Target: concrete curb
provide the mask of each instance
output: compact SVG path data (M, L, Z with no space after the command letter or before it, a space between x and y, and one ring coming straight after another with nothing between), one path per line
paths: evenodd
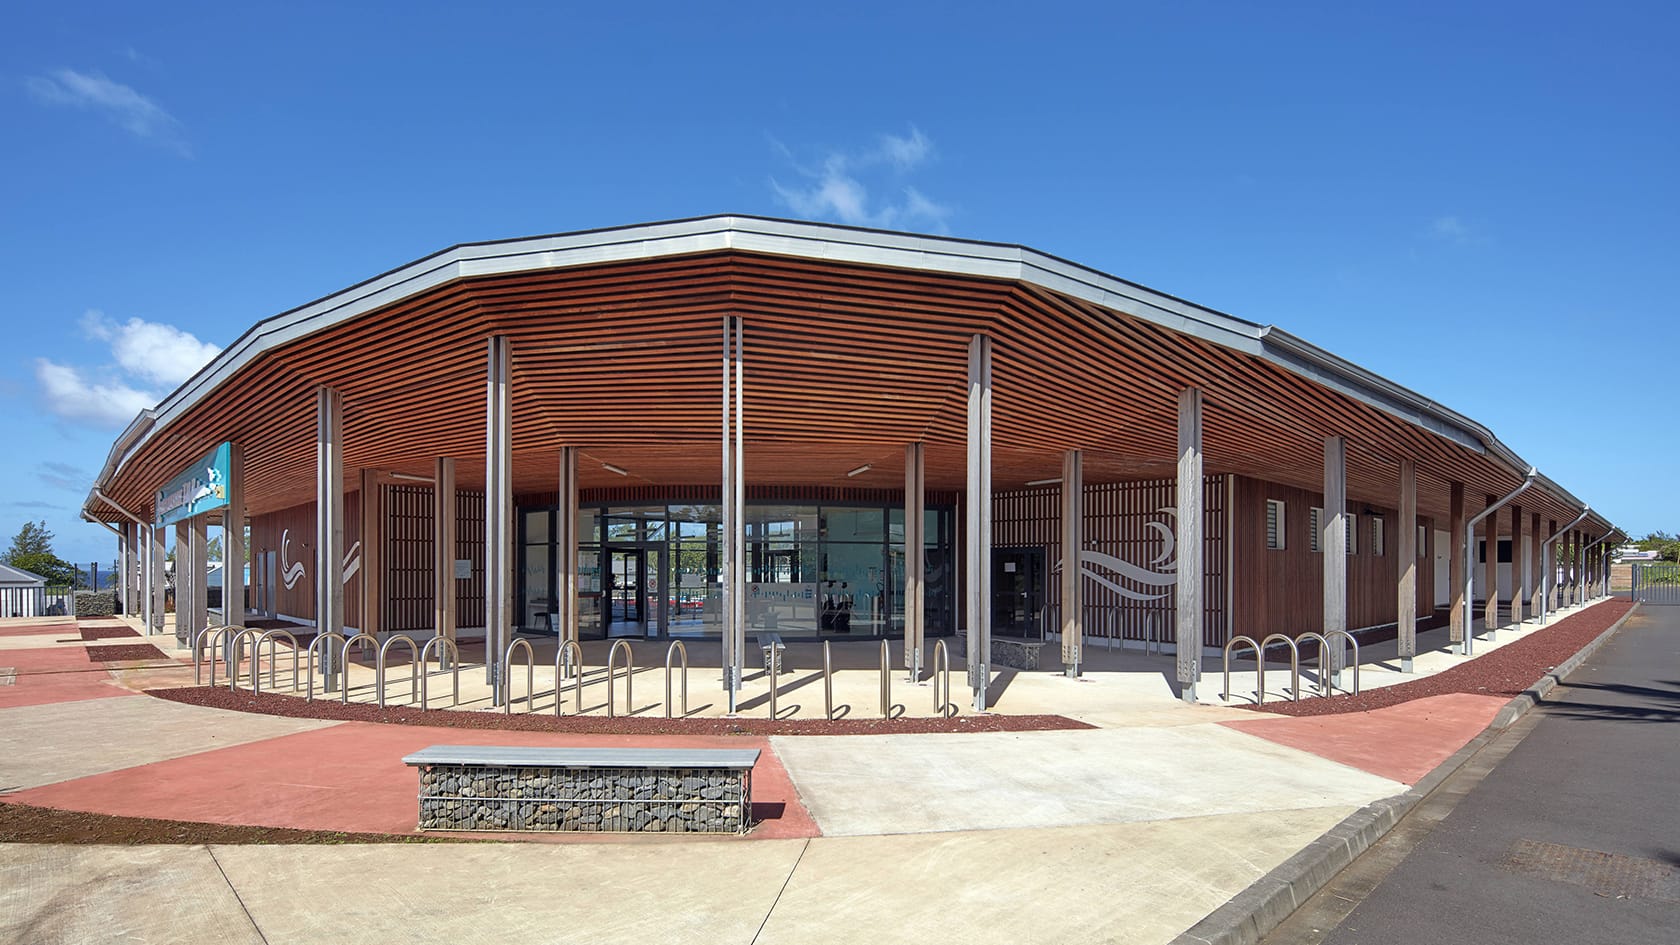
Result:
M1405 815L1505 729L1535 707L1567 676L1604 645L1640 607L1637 601L1631 609L1591 642L1506 704L1484 730L1403 794L1362 807L1173 940L1171 945L1255 945L1364 852L1389 832Z

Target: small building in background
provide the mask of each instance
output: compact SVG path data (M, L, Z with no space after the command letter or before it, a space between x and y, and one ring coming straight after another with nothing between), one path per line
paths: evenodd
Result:
M47 608L46 597L46 581L44 577L0 562L0 617L34 617L44 615Z

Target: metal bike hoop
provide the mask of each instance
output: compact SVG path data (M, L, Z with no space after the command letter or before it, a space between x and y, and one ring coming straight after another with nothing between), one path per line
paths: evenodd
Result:
M341 704L348 705L349 699L348 667L349 663L348 651L351 646L365 641L370 642L377 648L380 642L372 634L358 633L344 641L340 654L340 665L342 676L340 688L341 696ZM383 680L376 676L376 682L382 685Z
M315 656L318 648L320 649L323 666L330 660L332 642L335 640L342 644L345 638L342 634L330 631L316 635L306 650L306 701L313 701ZM327 686L327 682L323 681L323 695L331 691Z
M1234 649L1242 645L1247 645L1255 651L1260 677L1260 702L1264 700L1264 658L1259 643L1251 637L1244 635L1240 635L1229 641L1223 649L1223 670L1224 680L1222 696L1223 701L1229 701L1230 695L1230 668L1231 656Z
M503 683L504 687L503 696L504 714L512 714L512 684L513 652L523 646L527 671L527 692L526 696L527 712L531 710L534 699L534 652L529 642L524 639L515 639L509 645L504 654L503 664L506 668Z
M445 649L449 654L448 659L453 679L453 706L459 706L460 660L458 646L454 640L441 636L435 636L423 645L416 661L421 664L420 683L420 707L424 712L428 706L428 680L431 674L424 666L432 647L439 646L438 659L443 661Z
M388 661L388 650L400 641L409 647L411 660L411 682L410 705L414 703L418 696L418 686L420 667L417 648L413 640L405 635L397 634L388 639L380 648L376 662L376 675L378 690L378 704L381 708L385 707L385 684Z
M562 705L563 701L562 694L565 680L569 675L575 678L574 697L577 712L581 715L583 708L582 696L583 678L582 666L583 656L580 644L576 640L562 640L557 650L555 668L556 686L554 711L557 718L563 714ZM571 658L576 653L576 660Z
M278 637L284 637L289 641L292 660L292 693L298 688L300 663L299 650L295 636L285 629L273 628L259 636L253 649L252 686L253 693L260 693L260 677L258 673L258 662L263 644L267 642L269 646L269 682L271 690L276 688L276 677L278 657Z
M621 639L615 642L610 650L607 671L607 709L609 718L615 717L614 681L616 677L617 657L620 647L625 652L626 705L627 713L633 714L633 697L632 693L633 669L633 651L628 641Z
M682 717L686 718L688 714L688 680L689 662L685 644L680 640L673 640L668 650L665 665L665 717L669 719L672 715L672 657L680 655L682 671L681 684L681 697Z

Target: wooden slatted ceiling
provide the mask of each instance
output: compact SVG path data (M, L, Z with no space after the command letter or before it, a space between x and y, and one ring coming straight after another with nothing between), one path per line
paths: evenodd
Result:
M552 490L559 444L582 444L581 486L588 488L705 483L717 477L722 317L739 313L746 321L748 470L751 481L799 486L897 488L902 482L902 443L925 441L929 489L959 490L964 484L966 342L977 331L994 336L994 478L999 490L1059 475L1062 449L1084 448L1089 482L1172 476L1175 466L1176 392L1189 384L1205 390L1207 467L1316 490L1322 479L1321 439L1333 431L1349 437L1349 492L1353 500L1392 504L1398 454L1419 457L1421 514L1446 516L1446 478L1463 480L1471 494L1506 491L1515 480L1488 459L1271 364L1034 286L794 259L726 253L463 280L296 341L254 362L141 449L110 490L125 506L150 508L150 491L216 442L234 438L245 445L250 508L257 513L313 499L315 384L329 384L345 394L346 467L375 467L426 476L436 455L456 455L463 489L482 487L485 337L505 332L513 345L514 488L532 493ZM1550 516L1572 517L1556 500L1532 503ZM633 471L629 479L606 471L603 462ZM873 467L856 478L844 473L866 463Z

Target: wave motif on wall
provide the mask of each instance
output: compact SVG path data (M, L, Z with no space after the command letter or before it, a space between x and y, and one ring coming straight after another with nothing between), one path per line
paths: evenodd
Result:
M1116 556L1088 549L1080 553L1080 571L1083 576L1127 599L1139 601L1154 601L1164 599L1171 595L1177 582L1175 533L1171 522L1177 511L1171 507L1158 508L1166 520L1148 522L1145 527L1155 532L1160 538L1160 551L1145 565L1134 564ZM1062 563L1059 559L1051 569L1052 576L1061 572Z

